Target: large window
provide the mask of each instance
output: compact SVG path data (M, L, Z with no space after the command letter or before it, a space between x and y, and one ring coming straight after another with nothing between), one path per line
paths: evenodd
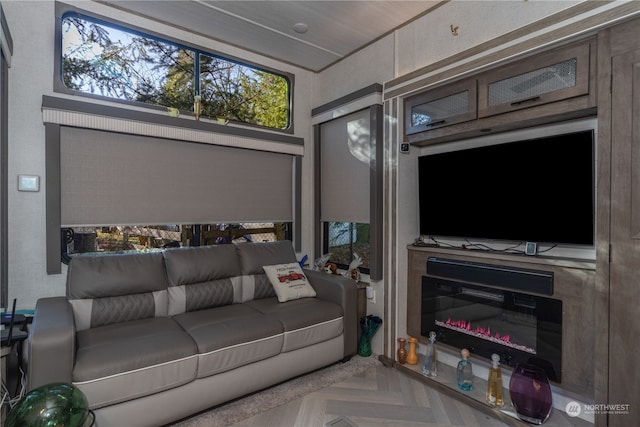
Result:
M277 129L287 129L290 124L290 107L291 91L290 80L282 75L207 52L72 12L63 15L61 25L61 78L65 87L72 91L124 101L142 103L155 106L176 108L183 112L193 112L197 100L199 117L227 120Z
M218 224L161 225L147 226L121 226L81 227L68 227L61 230L63 238L62 243L63 260L82 253L111 253L134 252L161 250L166 248L249 242L265 242L291 239L291 223L220 223Z

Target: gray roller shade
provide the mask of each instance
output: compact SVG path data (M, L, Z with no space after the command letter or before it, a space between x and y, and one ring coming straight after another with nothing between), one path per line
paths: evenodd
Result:
M61 226L128 224L177 224L231 222L276 222L293 221L293 156L285 154L108 132L62 126L60 135L61 199Z
M370 223L370 191L372 147L370 129L370 110L366 109L322 124L320 130L321 209L320 216L321 221Z

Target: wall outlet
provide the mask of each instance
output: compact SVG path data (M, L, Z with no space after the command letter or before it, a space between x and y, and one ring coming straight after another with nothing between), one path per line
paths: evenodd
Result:
M374 288L370 286L367 286L366 289L366 294L368 302L375 304L376 302L376 293Z

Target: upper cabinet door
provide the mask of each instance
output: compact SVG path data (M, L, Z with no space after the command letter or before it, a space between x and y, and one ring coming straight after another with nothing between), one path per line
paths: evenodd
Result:
M484 117L589 94L590 42L568 47L561 48L548 53L534 56L485 73L478 77L478 117Z
M411 135L441 127L476 119L477 115L477 88L475 78L451 84L404 99L405 135Z

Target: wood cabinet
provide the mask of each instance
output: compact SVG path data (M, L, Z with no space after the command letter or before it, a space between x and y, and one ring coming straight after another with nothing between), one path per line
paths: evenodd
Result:
M599 121L598 155L599 159L598 193L599 226L598 277L598 284L602 292L599 317L606 320L607 329L596 329L598 366L608 376L596 371L596 403L628 405L629 414L612 413L598 418L598 424L619 427L635 424L640 414L640 371L636 368L639 359L637 350L640 333L640 262L640 154L640 20L636 19L609 29L599 35L599 82L603 82L598 91Z
M595 39L587 39L512 62L454 82L407 97L404 101L404 140L418 146L434 144L551 123L596 115L596 101L595 78L596 72Z
M476 119L477 115L477 83L475 78L449 85L410 97L404 100L405 118L405 133L413 134Z
M589 91L590 63L590 52L591 46L588 42L539 55L524 61L520 61L483 74L478 77L478 117L484 117L544 104L574 97L587 95Z

